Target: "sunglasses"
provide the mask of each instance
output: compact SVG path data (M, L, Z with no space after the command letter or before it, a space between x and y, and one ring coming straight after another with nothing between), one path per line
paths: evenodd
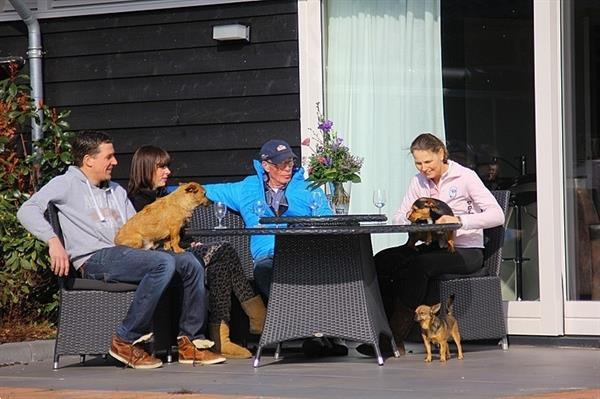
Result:
M294 168L296 165L296 163L294 159L290 159L290 160L285 161L278 164L272 163L274 162L266 161L266 162L272 165L277 169L280 170L284 170L290 168Z

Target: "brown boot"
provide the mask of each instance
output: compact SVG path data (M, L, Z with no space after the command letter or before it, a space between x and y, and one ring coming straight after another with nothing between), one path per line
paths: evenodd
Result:
M116 335L113 335L109 352L111 356L126 365L135 369L154 369L162 366L162 361L149 354L142 348L141 344L149 339L152 334L149 334L144 336L132 343L127 342L123 340Z
M226 358L212 352L208 349L214 344L210 341L204 340L194 340L194 344L187 336L182 336L177 338L178 345L179 363L192 364L199 363L203 365L211 365L225 362Z
M210 324L209 329L210 337L215 343L213 350L220 353L227 358L235 358L244 359L251 358L252 356L251 352L247 349L236 344L231 341L229 335L229 326L223 321L219 324Z
M389 322L395 342L401 355L405 355L405 350L404 341L410 332L414 324L413 311L401 304L397 304L394 309L394 312L391 317Z
M242 308L249 318L249 330L251 334L260 334L262 333L266 317L266 308L262 299L260 295L257 295L241 303Z

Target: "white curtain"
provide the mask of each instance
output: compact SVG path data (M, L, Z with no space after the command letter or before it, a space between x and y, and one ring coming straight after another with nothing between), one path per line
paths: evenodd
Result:
M441 41L440 0L326 0L326 44L325 48L326 80L325 107L327 116L349 146L352 153L364 157L364 165L361 172L362 183L352 185L350 213L377 213L372 201L373 189L383 188L387 191L387 203L383 209L390 219L399 206L410 179L416 172L409 150L411 141L421 132L432 132L444 140L442 75L441 68ZM406 238L399 235L374 235L374 251L390 246L401 244Z

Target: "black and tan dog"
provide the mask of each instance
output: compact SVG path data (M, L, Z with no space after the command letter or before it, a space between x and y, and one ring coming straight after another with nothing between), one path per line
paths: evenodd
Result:
M425 197L421 197L415 201L406 217L414 224L434 224L437 219L444 215L454 216L452 209L444 202L435 198ZM421 241L429 246L434 240L438 241L441 248L446 247L449 252L454 252L455 231L447 232L433 232L409 233L409 239L406 245L415 249L417 241Z
M463 359L461 340L458 324L453 315L452 306L454 299L454 295L450 295L446 307L446 315L442 317L438 316L441 307L441 303L432 306L420 305L415 311L415 321L419 322L421 329L421 335L427 352L425 362L432 362L432 357L431 346L433 342L439 345L440 362L444 362L450 358L448 339L452 337L458 349L458 359Z

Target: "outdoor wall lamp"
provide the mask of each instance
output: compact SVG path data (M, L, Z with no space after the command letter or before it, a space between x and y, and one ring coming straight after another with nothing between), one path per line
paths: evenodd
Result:
M250 27L245 25L239 24L231 24L227 25L213 26L213 39L219 41L229 41L242 40L249 41Z

